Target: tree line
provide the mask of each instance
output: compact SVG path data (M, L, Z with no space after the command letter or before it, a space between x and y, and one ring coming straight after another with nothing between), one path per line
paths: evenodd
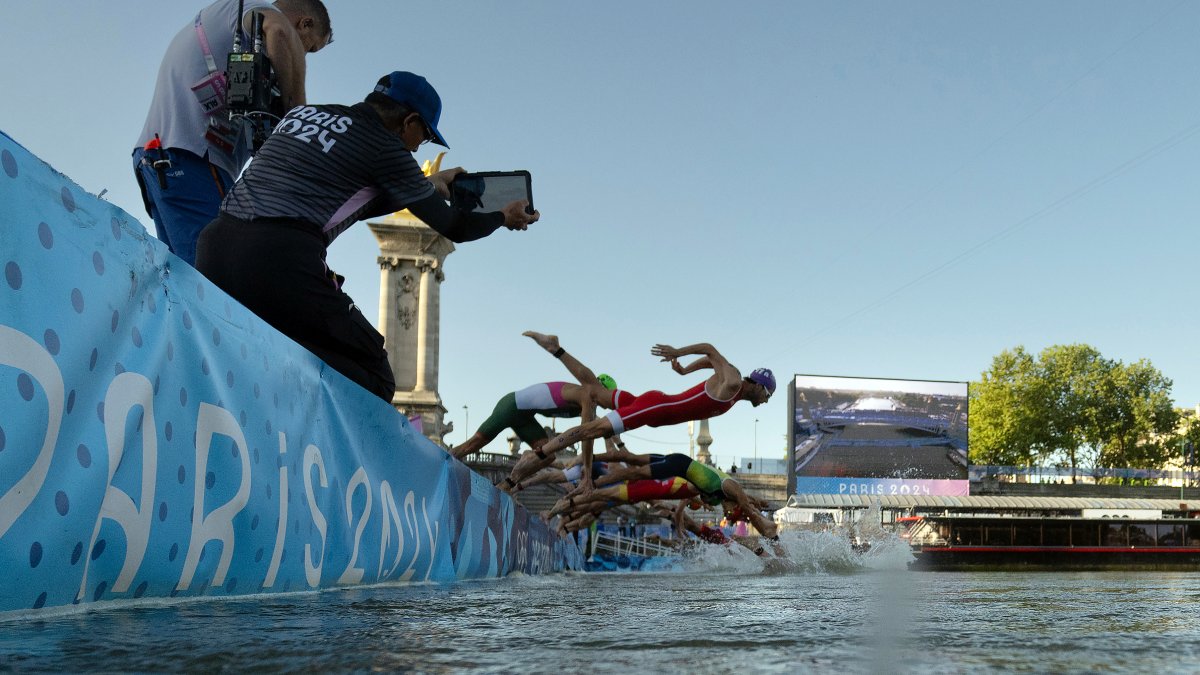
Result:
M1188 465L1200 460L1192 451L1200 448L1200 423L1191 415L1182 426L1186 411L1174 408L1170 392L1173 382L1144 359L1129 364L1106 358L1095 348L1087 344L1051 345L1035 356L1020 346L997 354L979 381L970 383L970 444L972 464L1033 467L1161 468L1168 463Z

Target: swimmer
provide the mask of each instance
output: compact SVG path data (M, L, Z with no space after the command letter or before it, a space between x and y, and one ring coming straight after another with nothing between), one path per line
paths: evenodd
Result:
M777 537L778 526L761 514L760 510L768 507L766 502L748 495L737 480L730 477L719 469L702 463L680 453L666 454L661 460L644 465L614 469L596 481L597 488L621 481L632 481L648 479L661 480L673 477L687 479L704 497L717 499L732 504L725 510L730 513L736 507L761 534L768 537ZM584 498L587 493L581 493L576 499Z
M539 383L505 395L496 405L492 413L467 441L451 449L452 454L459 459L479 450L494 439L503 429L510 428L523 441L536 450L549 440L549 435L535 417L539 414L551 417L573 417L580 416L589 421L593 419L596 405L609 409L616 408L619 403L632 399L631 395L617 391L616 381L606 374L597 375L561 347L557 336L528 331L522 334L529 337L549 353L558 358L579 383L559 382ZM516 486L514 482L501 487L510 489ZM586 475L590 486L590 461ZM585 453L590 454L590 447L584 447Z
M576 456L564 464L545 468L517 484L511 491L516 492L531 486L550 483L578 487L583 477L582 467L584 456ZM608 472L610 464L616 463L621 466L635 464L646 464L663 456L655 454L645 455L633 454L618 437L605 438L607 447L606 452L593 455L592 476L596 478Z
M701 369L712 369L713 375L680 394L668 395L660 391L647 392L628 401L613 399L615 407L608 415L575 427L538 446L534 451L521 457L503 484L513 486L539 469L550 465L556 452L579 441L610 436L644 426L657 427L710 418L724 413L740 400L748 400L755 406L765 403L775 391L776 381L770 370L763 368L756 369L744 378L711 344L702 343L681 348L660 344L652 347L651 354L670 364L677 374L686 375ZM685 366L680 364L678 358L688 355L699 355L696 360Z
M573 514L591 510L597 503L608 506L637 503L663 499L688 499L699 496L700 492L686 478L670 477L661 480L649 479L623 482L586 492L586 496L574 497L565 497L559 500L548 514L553 515L560 513Z
M718 528L711 527L707 524L698 524L686 514L685 509L689 507L695 508L698 504L694 501L690 503L686 500L681 500L677 506L668 513L666 507L659 507L660 514L671 519L673 523L675 531L682 536L685 531L693 534L701 540L710 543L722 545L738 544L760 557L767 557L767 549L760 537L738 536L728 537ZM774 539L769 542L775 557L786 557L786 550Z

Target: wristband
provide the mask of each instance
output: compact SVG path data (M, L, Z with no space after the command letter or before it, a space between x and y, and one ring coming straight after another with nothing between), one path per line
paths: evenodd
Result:
M565 352L565 351L561 346L551 354L556 358L561 358L562 356Z

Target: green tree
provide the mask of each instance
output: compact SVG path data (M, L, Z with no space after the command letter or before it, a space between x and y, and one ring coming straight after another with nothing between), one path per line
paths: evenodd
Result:
M1172 381L1164 376L1145 359L1129 365L1116 363L1107 374L1102 394L1095 403L1095 435L1088 439L1098 450L1095 465L1102 467L1159 467L1178 452L1172 446L1172 433L1178 424L1179 415L1174 408L1170 396Z
M1038 376L1042 383L1043 398L1038 403L1046 408L1047 427L1045 431L1050 453L1062 455L1072 470L1072 483L1076 480L1074 469L1083 460L1095 460L1095 446L1088 443L1101 396L1099 392L1112 365L1096 349L1088 345L1073 344L1048 346L1039 354Z
M1180 450L1171 435L1180 418L1171 405L1170 390L1173 383L1144 359L1130 365L1104 358L1098 350L1088 344L1051 345L1034 358L1020 346L995 356L991 366L971 388L970 438L973 462L984 464L1043 466L1055 459L1073 468L1085 463L1097 467L1158 467Z
M1042 426L1041 411L1034 403L1036 397L1033 391L1039 384L1036 375L1036 361L1019 345L1013 350L1006 350L994 357L991 369L983 373L979 382L971 383L969 390L970 407L969 438L973 463L980 464L1022 466L1034 466L1042 444L1037 435Z

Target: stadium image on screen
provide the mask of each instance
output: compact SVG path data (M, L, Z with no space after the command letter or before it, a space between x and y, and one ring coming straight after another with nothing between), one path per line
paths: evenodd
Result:
M967 382L953 382L796 375L792 392L791 477L795 492L859 494L967 494L968 458L967 433L968 403Z

